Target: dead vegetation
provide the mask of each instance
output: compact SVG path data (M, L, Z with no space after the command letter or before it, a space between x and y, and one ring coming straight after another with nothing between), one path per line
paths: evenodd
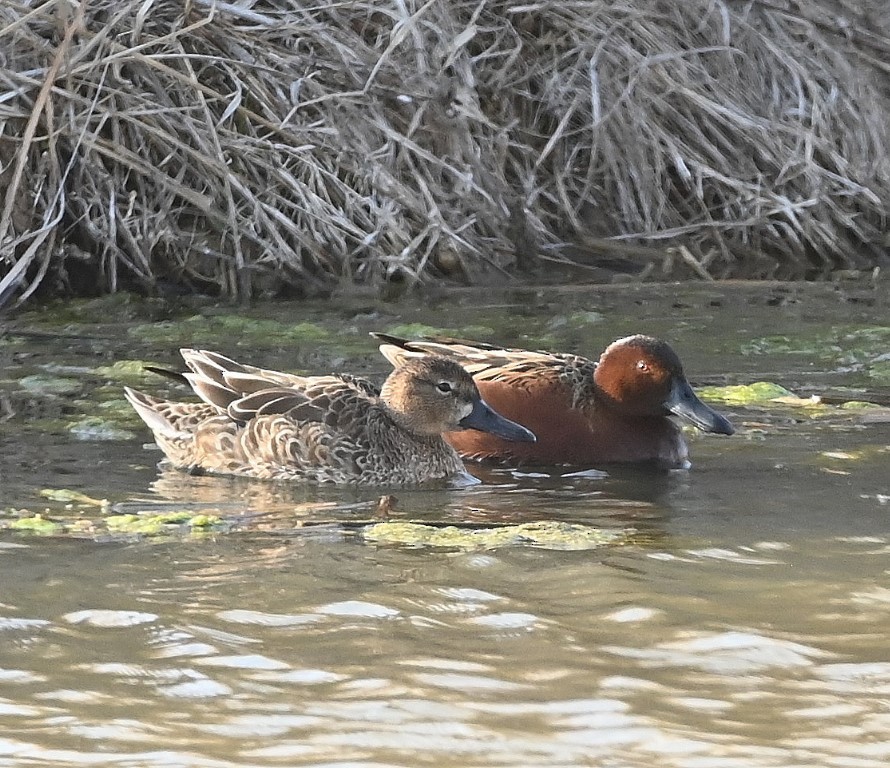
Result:
M312 4L283 0L230 3L207 0L51 0L38 4L10 0L0 5L0 305L21 303L37 290L97 292L170 284L242 298L285 290L310 294L343 279L376 284L397 276L414 282L442 276L471 281L556 261L596 264L616 253L635 272L698 277L816 277L838 269L870 269L886 258L890 171L888 159L888 38L865 4L649 0L631 3L378 0Z

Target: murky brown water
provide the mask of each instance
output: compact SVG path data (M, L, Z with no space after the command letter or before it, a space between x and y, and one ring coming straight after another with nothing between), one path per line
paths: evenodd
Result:
M376 545L363 540L357 523L373 516L374 491L317 490L156 472L144 430L130 441L75 440L62 424L80 409L68 399L46 403L14 394L13 381L58 365L93 367L123 358L174 360L168 348L125 332L137 319L128 310L100 325L66 327L86 339L34 338L0 346L0 378L16 414L0 422L0 509L23 508L61 518L78 514L37 496L40 488L70 488L134 511L186 504L218 511L233 523L228 532L193 536L71 535L42 538L3 532L0 541L0 766L55 765L186 766L593 766L685 768L872 768L890 763L890 425L841 410L817 417L800 408L723 408L741 428L735 437L692 439L692 471L658 475L629 471L602 478L486 469L482 486L462 491L399 491L395 514L403 519L486 524L557 519L639 531L634 545L576 552L517 546L466 552ZM337 329L339 339L296 343L270 337L253 352L228 337L213 345L237 357L288 368L385 371L364 332L415 321L451 330L487 325L505 342L597 353L608 340L635 330L666 336L676 345L694 382L739 383L768 378L803 393L847 386L886 396L888 389L861 361L771 347L766 354L750 354L764 338L782 335L844 345L842 328L890 326L887 292L819 286L786 290L693 287L631 291L509 294L478 310L479 294L460 294L431 308L375 304L334 312L320 305L265 308L257 312ZM102 381L92 381L76 398L98 397ZM77 368L50 369L77 378Z

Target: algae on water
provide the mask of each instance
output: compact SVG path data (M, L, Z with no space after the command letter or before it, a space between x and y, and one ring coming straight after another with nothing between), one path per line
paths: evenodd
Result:
M67 518L61 515L52 520L39 513L0 521L0 529L40 535L67 535L72 536L123 535L154 536L168 534L193 534L223 529L227 526L220 517L203 513L197 514L187 511L154 514L122 514L97 517L87 517ZM75 492L60 492L52 495L44 494L53 500L63 500L88 506L97 504L99 501Z
M278 339L283 342L308 342L319 343L329 341L336 337L333 331L313 322L286 323L275 320L254 318L232 314L195 315L182 320L140 324L129 327L129 334L139 340L170 345L189 344L207 344L218 345L220 340L236 338L243 343L268 344L271 339Z
M745 343L741 350L744 355L783 355L806 356L823 367L863 373L869 378L882 384L890 383L890 359L887 351L890 346L890 326L870 326L860 327L842 325L808 336L776 335L757 338Z
M530 546L550 549L569 550L593 549L605 546L628 543L633 532L628 530L601 529L591 526L554 521L544 521L477 529L457 526L436 526L411 522L387 522L370 525L363 530L363 536L366 540L381 543L456 549L464 550L491 549L512 546Z
M25 376L18 380L19 388L34 395L47 396L68 396L80 393L84 385L82 381L72 378L55 376L47 374L34 374Z
M127 440L135 439L136 433L120 427L108 420L93 416L88 416L68 423L68 431L77 439L91 441L104 441Z
M702 398L732 404L746 405L766 403L781 398L794 397L792 392L774 383L761 381L745 385L715 386L700 387L696 390Z
M104 518L104 522L110 532L150 535L155 535L178 528L193 529L209 529L221 524L221 519L212 515L200 514L196 515L188 511L180 511L157 514L130 514L114 515Z
M732 405L752 406L757 405L781 405L798 407L827 412L835 408L846 410L862 410L879 407L872 403L856 400L851 400L835 406L830 406L822 402L818 395L807 398L799 397L792 392L777 384L769 382L756 382L746 385L715 386L701 387L696 390L703 399L716 401Z
M108 504L108 500L94 498L80 492L68 489L40 489L39 496L48 500L70 504L76 504L93 507L106 507Z
M57 522L46 518L39 514L32 515L34 516L18 518L8 522L3 526L15 531L24 532L40 535L56 535L64 532L64 526Z
M147 376L146 366L152 364L142 360L134 360L128 359L117 361L110 365L97 367L93 371L94 374L105 379L116 382L129 383L138 383L144 380Z

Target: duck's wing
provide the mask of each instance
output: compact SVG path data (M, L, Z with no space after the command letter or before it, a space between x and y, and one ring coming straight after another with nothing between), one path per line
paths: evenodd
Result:
M571 385L577 380L588 380L595 368L595 363L584 357L568 354L500 347L484 343L445 337L434 337L418 340L406 340L396 336L374 332L373 336L382 342L379 350L394 365L398 365L404 358L428 355L439 355L454 360L464 367L478 381L495 381L517 386L530 384L532 379L539 383L543 380L553 382L559 381Z
M331 426L351 421L358 417L379 394L379 390L365 379L348 375L304 376L279 372L240 364L218 353L188 349L181 352L190 372L185 375L195 392L204 402L217 408L235 421L244 423L261 416L284 415L294 422L323 422Z
M314 376L291 380L291 386L266 389L247 394L230 404L226 412L244 420L242 429L237 430L237 442L230 441L228 464L223 467L223 471L260 477L309 479L322 482L356 482L369 464L377 423L387 418L369 382L344 376ZM218 436L210 434L211 448L215 445ZM218 461L214 455L205 464Z
M268 478L296 478L349 482L359 471L366 449L368 424L385 413L379 402L377 389L367 380L350 376L300 376L243 365L216 353L199 350L182 350L189 371L184 376L203 402L190 404L165 401L128 389L127 398L152 430L159 445L176 466L205 471Z

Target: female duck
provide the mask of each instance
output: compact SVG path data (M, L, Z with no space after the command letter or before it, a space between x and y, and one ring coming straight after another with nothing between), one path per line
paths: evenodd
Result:
M446 434L446 438L465 459L501 461L511 463L591 465L625 462L652 462L667 468L688 468L688 450L680 429L668 416L676 415L706 432L731 435L735 430L729 421L699 400L685 377L680 359L666 342L639 334L615 341L607 347L597 362L575 355L500 348L484 344L447 339L408 341L384 334L372 334L385 343L380 350L388 356L387 345L409 351L447 356L470 371L483 397L496 411L529 427L538 438L534 444L511 445L496 437L472 431Z
M396 367L380 390L366 380L346 375L303 377L239 364L217 353L186 349L180 351L190 372L183 374L202 403L168 402L127 388L126 397L154 434L157 442L174 467L190 471L326 483L367 484L411 484L466 474L459 456L444 440L441 433L467 429L481 430L505 440L534 441L533 433L499 415L483 401L470 375L453 361L439 357L384 353Z

